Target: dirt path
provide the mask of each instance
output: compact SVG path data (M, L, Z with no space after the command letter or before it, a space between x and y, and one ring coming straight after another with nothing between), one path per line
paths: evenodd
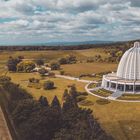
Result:
M7 124L2 111L1 106L0 108L0 140L12 140L12 138L9 131Z

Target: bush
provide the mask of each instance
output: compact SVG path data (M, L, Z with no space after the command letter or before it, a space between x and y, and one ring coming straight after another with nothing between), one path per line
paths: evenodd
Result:
M39 83L39 79L33 78L29 78L29 82L32 83Z
M44 68L42 68L38 70L39 74L42 76L43 76L47 73L49 72Z
M0 76L0 84L6 83L11 81L11 78L7 76Z
M17 71L20 72L31 72L35 67L35 63L31 61L23 61L17 64Z
M61 65L69 63L67 61L67 58L61 58L60 57L59 62Z
M46 81L44 84L44 88L45 90L49 90L54 89L54 82L52 81Z
M44 60L40 59L38 59L35 61L38 66L44 65Z
M64 75L66 73L64 71L60 71L60 75Z
M51 63L51 67L50 65L51 69L52 70L59 70L60 68L60 64L56 62Z

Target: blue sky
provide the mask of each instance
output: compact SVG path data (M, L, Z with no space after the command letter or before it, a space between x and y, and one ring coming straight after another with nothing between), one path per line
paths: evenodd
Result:
M115 41L136 39L140 39L140 0L78 0L6 0L0 0L0 44L30 44L51 42L74 41L99 40L110 40Z

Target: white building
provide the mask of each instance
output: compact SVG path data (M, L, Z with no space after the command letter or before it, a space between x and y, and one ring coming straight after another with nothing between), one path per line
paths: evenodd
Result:
M103 88L114 92L119 91L125 93L140 93L140 42L135 42L133 47L127 51L125 53L121 59L121 60L118 67L117 73L111 73L103 76L102 82L102 86Z

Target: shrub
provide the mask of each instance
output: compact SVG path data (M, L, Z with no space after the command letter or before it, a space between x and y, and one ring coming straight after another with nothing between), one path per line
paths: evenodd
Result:
M49 72L44 68L42 68L38 70L39 74L42 76L43 76L47 73Z
M54 89L54 82L52 81L46 81L44 84L44 88L45 90L49 90Z
M59 70L60 68L60 64L56 62L51 63L51 67L50 65L51 69L52 70Z
M11 78L7 76L0 76L0 84L6 83L11 81Z
M23 61L17 64L17 71L20 72L31 72L35 67L35 63L31 61Z
M35 61L37 65L42 66L40 65L44 65L44 60L40 59L38 59Z
M64 75L66 73L64 71L60 71L60 75Z
M39 83L39 79L33 78L29 78L29 82L32 83Z

